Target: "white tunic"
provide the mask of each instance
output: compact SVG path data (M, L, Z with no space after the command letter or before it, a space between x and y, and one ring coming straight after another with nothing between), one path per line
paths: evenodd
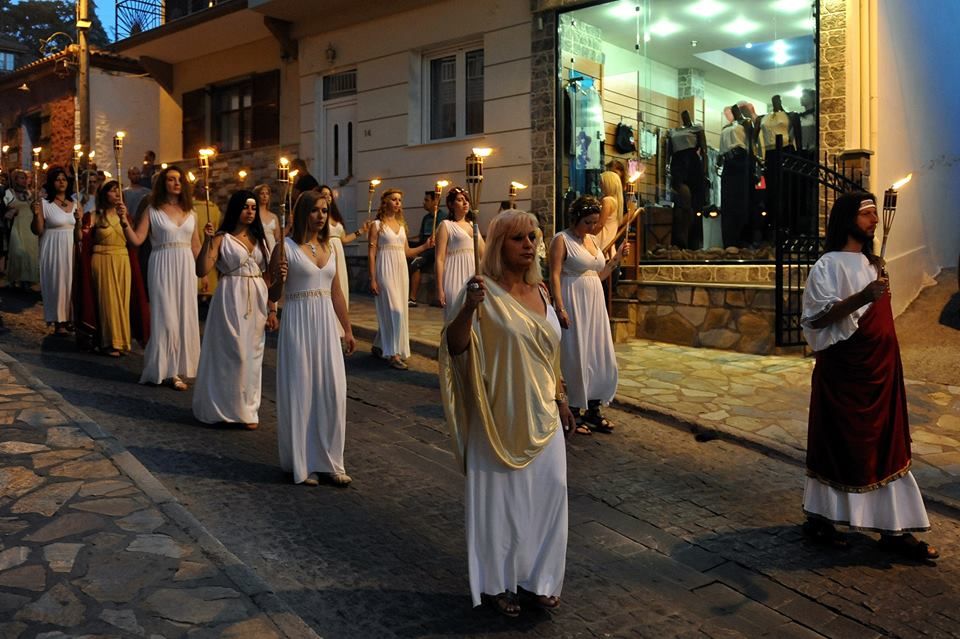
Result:
M268 253L267 257L268 263L277 243L274 233L278 225L277 218L271 218L269 223L263 224Z
M74 260L74 246L73 235L75 220L72 213L76 203L71 202L70 211L65 211L56 204L42 199L42 214L44 218L44 231L39 240L39 271L45 323L70 322L72 315L71 301Z
M446 230L447 242L444 265L443 280L443 287L446 303L444 310L444 323L450 322L454 317L455 306L454 302L468 281L475 273L475 259L472 233L467 231L458 224L450 220L445 220L440 223Z
M605 263L595 236L586 235L582 244L566 230L556 236L565 244L566 254L561 273L561 297L571 323L570 327L562 332L561 351L561 368L566 385L569 405L586 409L589 400L598 400L605 405L610 403L616 394L618 382L618 368L602 284L598 276ZM588 241L597 254L591 255L585 245Z
M382 349L383 357L388 358L398 354L403 360L410 356L408 313L409 277L405 254L405 248L407 241L405 229L401 226L397 234L378 220L373 223L379 233L375 268L376 280L379 287L379 293L376 297L375 304L378 323L378 330L373 344Z
M284 239L289 272L285 284L284 309L278 341L277 376L278 447L281 469L293 473L294 483L302 483L310 473L345 473L343 457L346 419L346 380L343 354L338 333L339 324L334 311L330 291L331 284L336 274L336 262L332 254L324 266L319 268L307 258L292 239Z
M191 244L196 223L196 215L191 211L179 227L164 212L148 206L146 213L149 217L151 249L148 266L148 287L150 299L151 334L144 353L144 366L140 382L158 384L174 376L192 377L196 375L200 351L199 324L197 306L197 280Z
M228 233L222 239L216 267L220 274L219 284L210 303L203 338L198 372L192 402L194 416L201 422L213 424L221 422L251 424L259 422L258 413L261 400L261 374L265 340L265 325L267 317L267 285L261 274L266 270L266 260L259 243L250 253L242 242Z
M345 229L341 224L331 220L330 223L330 234L329 238L330 246L336 259L337 275L341 290L348 308L349 308L349 281L348 272L342 240L345 234Z
M466 449L466 527L470 583L473 605L481 605L481 594L497 595L505 591L517 592L517 586L539 595L560 596L564 577L568 528L566 452L562 429L558 427L551 439L529 465L519 470L510 469L498 461L482 429L471 429ZM560 328L554 310L548 306L547 318L553 330L559 334Z
M841 491L811 477L806 478L803 502L804 512L822 517L830 521L863 530L891 532L919 531L929 529L929 522L919 488L911 472L873 491L857 493ZM821 329L812 328L809 323L825 314L836 303L859 292L878 276L877 272L862 253L832 251L823 255L811 269L805 284L803 300L802 326L805 338L813 351L821 351L836 343L850 338L858 329L859 320L870 307L869 303L844 318Z

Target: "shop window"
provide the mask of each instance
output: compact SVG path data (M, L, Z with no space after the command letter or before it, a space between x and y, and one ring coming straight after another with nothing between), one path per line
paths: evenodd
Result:
M585 194L612 197L626 210L643 205L645 212L638 250L643 261L773 261L775 233L802 235L817 232L817 186L800 185L774 171L781 153L795 154L814 161L818 156L818 137L815 20L809 0L617 0L559 13L558 27L560 64L557 149L557 225L564 226L566 209L575 198ZM625 178L635 177L635 189L620 182L619 196L607 172L622 167Z
M458 49L434 53L423 57L423 106L423 127L425 141L448 139L483 134L484 70L484 53L482 48L463 47Z
M182 104L183 123L182 127L183 135L183 157L193 157L197 155L198 150L206 145L206 89L183 93Z

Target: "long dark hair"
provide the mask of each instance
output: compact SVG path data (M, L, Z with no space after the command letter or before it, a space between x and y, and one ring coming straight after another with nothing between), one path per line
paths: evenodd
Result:
M826 230L825 252L838 251L842 250L846 244L850 235L855 234L856 229L855 224L859 213L861 202L866 199L870 200L876 205L876 195L865 191L854 191L840 195L835 201L831 209ZM876 264L880 260L873 254L873 241L864 241L861 252L867 257L871 264Z
M56 191L54 183L59 175L63 174L67 180L66 194L71 194L73 181L65 169L59 166L54 166L48 170L44 187L46 192L46 198L48 202L54 202L56 195Z
M270 261L270 255L267 250L265 231L259 216L259 202L255 193L248 190L241 190L234 193L230 198L224 215L216 233L232 234L236 229L239 222L239 218L246 205L247 199L254 199L257 213L248 227L248 231L260 247L265 260Z
M183 211L187 212L193 209L193 202L191 186L188 180L185 172L175 165L171 165L159 172L155 178L149 200L151 206L159 209L162 205L166 203L167 195L165 180L168 173L175 171L179 173L181 178L181 193L178 199L178 204Z
M470 206L464 218L465 221L469 222L473 222L473 217L472 205L468 191L460 187L453 187L448 192L445 200L449 215L448 219L453 220L453 206L457 197L462 194Z
M107 226L106 220L103 218L103 214L112 207L108 199L109 192L114 188L120 188L120 183L116 180L110 180L103 184L98 190L96 195L95 219L95 223L99 226Z
M343 218L340 212L334 196L334 192L332 188L325 184L320 186L317 190L322 193L325 188L330 192L329 202L330 200L329 216L331 219L342 225L343 223Z
M307 222L310 212L312 211L318 200L324 199L318 191L311 190L303 192L298 198L294 207L293 216L293 226L291 234L291 238L298 244L303 243L306 235ZM321 243L326 244L329 237L330 216L328 211L326 222L318 231L318 239Z
M590 195L584 195L576 199L570 206L567 214L569 225L574 226L580 222L584 218L593 214L599 214L601 210L601 203L599 199Z

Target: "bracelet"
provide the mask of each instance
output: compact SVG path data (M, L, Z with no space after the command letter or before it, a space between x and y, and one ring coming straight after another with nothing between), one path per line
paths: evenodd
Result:
M567 395L564 391L559 391L555 397L555 401L559 404L567 403L568 399Z
M269 309L268 311L268 315L272 313L273 314L277 314L277 310L275 309Z

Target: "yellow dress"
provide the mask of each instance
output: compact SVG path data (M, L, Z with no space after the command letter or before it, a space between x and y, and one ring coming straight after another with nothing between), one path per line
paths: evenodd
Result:
M194 203L194 209L197 220L197 228L202 242L204 237L203 232L204 225L209 221L213 226L215 230L218 229L222 220L222 213L216 204L212 200L209 205L209 216L207 215L206 202L202 200L196 200ZM219 273L215 267L206 275L207 283L206 290L202 290L202 278L198 278L198 295L202 297L212 298L217 286L219 278Z
M94 244L91 264L93 288L98 307L101 346L107 350L129 351L131 347L130 306L131 272L126 242L118 217L109 218L106 226L99 226L104 222L100 221L93 228Z

